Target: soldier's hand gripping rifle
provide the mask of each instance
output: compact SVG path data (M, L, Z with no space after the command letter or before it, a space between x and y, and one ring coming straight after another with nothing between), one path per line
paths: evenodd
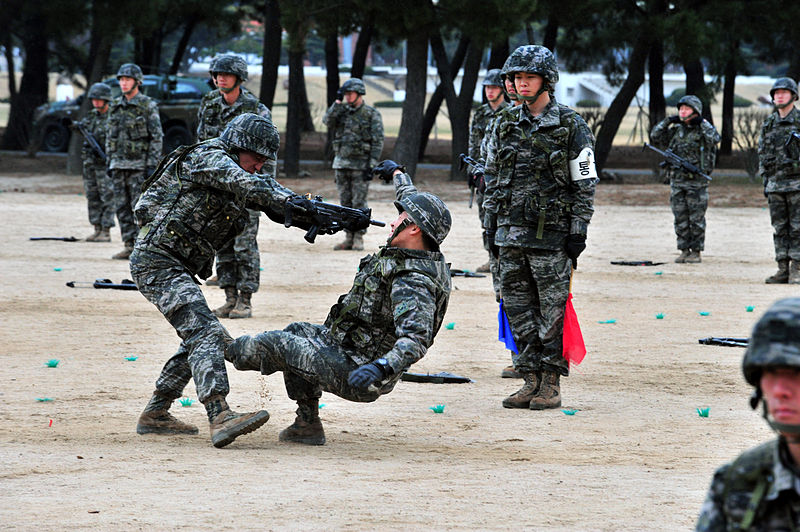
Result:
M467 177L467 183L470 189L469 208L472 208L476 187L480 193L485 191L485 183L484 178L485 168L480 162L468 156L467 154L461 153L459 156L459 170L466 173Z
M661 150L647 143L644 143L643 149L648 148L662 156L665 160L661 162L661 167L669 165L677 169L681 169L710 181L713 179L710 176L704 173L695 165L677 155L670 150Z
M286 202L284 221L285 227L295 226L309 229L303 238L310 243L314 243L317 234L333 234L342 230L353 232L361 231L372 225L382 227L387 225L383 222L371 219L371 209L367 208L357 209L323 202L321 196L312 196L308 194L302 196L291 196ZM300 220L296 220L294 216L296 210L298 212Z
M80 121L73 121L68 118L65 121L67 126L78 130L84 138L89 146L95 153L99 157L105 162L107 162L107 156L95 137Z

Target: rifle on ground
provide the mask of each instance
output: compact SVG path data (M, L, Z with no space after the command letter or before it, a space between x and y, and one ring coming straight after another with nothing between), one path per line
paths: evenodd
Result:
M73 127L78 130L85 139L90 147L95 153L99 157L105 162L107 162L107 156L95 137L80 121L73 121L68 118L67 117L66 122L67 127Z
M284 221L285 227L297 226L309 229L303 238L310 243L314 243L317 234L333 234L342 230L356 232L366 229L371 225L383 227L387 224L383 222L371 219L371 209L367 208L357 209L323 202L321 196L312 196L308 194L302 196L294 196L287 199L285 208ZM291 212L295 209L302 211L305 219L300 223L296 223Z
M640 260L638 261L609 261L613 265L636 266L653 266L665 264L664 262L655 262L648 260Z
M32 241L43 241L48 240L53 241L76 242L80 240L75 237L72 236L68 237L30 237L29 240Z
M461 376L447 372L441 372L434 374L411 373L407 371L401 374L401 380L409 382L442 384L449 383L472 383L473 381L467 377Z
M471 272L467 270L453 269L451 267L450 271L451 277L479 278L483 278L487 275Z
M746 348L748 344L748 338L739 338L717 337L710 337L697 340L699 343L705 345L714 345L732 347L741 347Z
M97 289L106 289L129 290L138 290L138 288L134 282L128 279L124 279L120 284L114 283L109 279L105 279L97 278L94 282L70 281L66 283L66 286L73 288L87 288L91 287Z
M713 179L710 176L704 173L695 165L677 155L670 150L661 150L647 143L644 143L643 149L648 148L665 158L665 160L659 165L663 167L669 165L677 169L681 169L710 181Z
M472 208L476 187L480 193L485 192L485 183L484 178L485 168L480 162L463 153L459 154L459 170L466 173L467 177L467 181L470 191L469 208Z

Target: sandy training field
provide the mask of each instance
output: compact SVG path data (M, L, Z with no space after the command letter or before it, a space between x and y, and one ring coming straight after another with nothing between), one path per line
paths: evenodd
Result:
M749 390L739 372L743 349L699 345L697 339L710 336L745 337L771 301L798 293L794 287L765 285L762 280L774 271L769 217L758 187L712 187L706 248L701 265L677 265L667 187L599 185L596 212L574 282L574 302L590 354L562 383L564 407L578 412L507 410L500 403L520 382L498 378L509 357L497 340L496 307L488 278L455 278L446 323L426 357L412 369L419 372L448 371L473 378L474 383L454 385L399 383L393 393L372 404L354 404L324 393L321 414L329 442L321 448L278 443L278 432L294 420L294 404L286 397L281 374L266 377L229 368L232 407L243 410L266 408L272 416L267 425L220 450L211 447L203 405L173 406L175 414L201 427L200 435L183 437L137 436L134 427L162 365L178 346L178 337L160 313L137 292L68 288L65 282L130 278L126 263L108 258L121 247L117 227L109 244L28 241L33 236L84 236L90 232L79 178L60 175L9 174L0 162L0 371L0 524L11 530L87 529L366 530L687 530L692 528L714 468L744 449L772 437L767 425L747 405ZM292 321L321 322L338 296L348 290L362 253L330 250L341 237L319 237L315 246L305 243L302 231L275 225L263 216L259 239L263 268L261 289L254 297L254 318L222 321L233 335L282 328ZM468 210L464 184L420 179L417 186L441 194L452 210L455 225L442 250L454 268L473 269L485 261L476 209ZM390 186L373 183L370 196L374 217L389 222L395 217ZM331 175L285 183L299 192L314 191L336 201ZM388 235L388 228L369 230L366 249L375 251ZM655 267L611 266L611 260L650 260L666 263ZM225 299L219 288L202 288L212 308ZM430 406L445 404L444 413L433 413ZM45 366L49 359L59 359L56 369ZM695 409L709 407L707 419ZM185 396L196 398L192 383Z

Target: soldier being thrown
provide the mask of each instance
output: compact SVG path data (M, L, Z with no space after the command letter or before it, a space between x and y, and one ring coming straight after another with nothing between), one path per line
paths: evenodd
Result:
M392 232L385 246L377 253L363 258L351 289L332 307L324 325L301 322L292 323L283 330L239 337L226 351L225 358L238 369L258 371L266 375L282 370L288 395L298 403L295 422L280 433L279 440L314 445L325 444L325 435L320 418L318 401L323 390L356 402L370 402L391 391L405 369L425 355L443 321L451 288L449 271L439 247L451 228L451 216L445 204L436 196L416 189L402 167L392 161L383 161L374 171L385 180L394 179L399 216L391 225Z
M194 377L198 399L206 406L213 446L222 448L240 435L253 431L268 420L269 414L265 411L241 414L231 411L226 402L229 387L223 352L232 339L208 306L194 276L206 278L210 275L215 252L241 231L250 218L246 208L257 208L274 216L284 212L286 200L296 195L278 183L268 174L255 175L275 159L279 144L279 134L270 119L247 112L232 120L219 137L194 146L180 148L165 158L149 180L136 207L136 216L141 228L130 261L131 274L140 292L158 308L176 330L182 341L177 353L167 361L156 383L153 395L139 419L137 429L138 434L197 434L197 427L179 421L168 412L173 401L181 396L190 379Z

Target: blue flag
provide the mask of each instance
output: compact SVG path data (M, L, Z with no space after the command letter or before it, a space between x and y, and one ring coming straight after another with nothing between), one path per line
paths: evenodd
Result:
M504 308L502 299L499 304L498 319L498 330L499 328L498 339L500 342L504 342L506 348L518 355L518 350L513 337L511 326Z

